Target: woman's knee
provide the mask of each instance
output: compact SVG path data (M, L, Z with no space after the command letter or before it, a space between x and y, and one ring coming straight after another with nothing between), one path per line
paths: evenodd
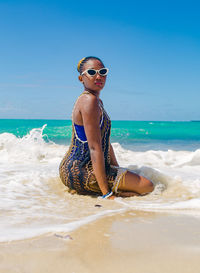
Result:
M152 192L154 189L154 184L148 179L142 176L140 176L140 182L141 186L139 190L140 192L138 193L143 194L144 194Z

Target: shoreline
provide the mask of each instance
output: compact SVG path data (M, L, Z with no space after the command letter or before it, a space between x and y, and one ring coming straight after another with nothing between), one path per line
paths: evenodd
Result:
M53 272L62 273L67 272L74 273L79 272L84 273L117 272L130 273L134 272L141 273L167 273L171 272L182 273L197 272L200 265L199 257L200 255L200 233L199 229L200 219L194 216L152 212L136 211L132 210L121 214L101 218L91 223L87 224L72 232L62 233L52 233L47 235L25 240L5 243L0 243L0 273L30 272L28 273Z

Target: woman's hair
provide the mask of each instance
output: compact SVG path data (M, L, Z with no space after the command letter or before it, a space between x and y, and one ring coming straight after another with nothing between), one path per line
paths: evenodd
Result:
M85 57L80 60L77 66L77 69L80 74L83 72L83 67L86 62L92 59L94 59L100 61L104 67L103 61L102 63L102 60L97 57L91 56L87 56L89 57Z

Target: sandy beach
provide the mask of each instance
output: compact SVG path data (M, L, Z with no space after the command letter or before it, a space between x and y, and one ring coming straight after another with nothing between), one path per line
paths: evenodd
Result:
M81 272L82 273L119 272L130 273L135 272L140 273L166 273L170 272L183 273L191 273L199 272L200 264L200 230L199 232L200 220L198 217L184 215L129 211L121 215L116 215L103 218L82 227L70 233L56 233L27 240L4 243L0 243L0 273L33 273L52 272L62 273L66 272L75 273Z

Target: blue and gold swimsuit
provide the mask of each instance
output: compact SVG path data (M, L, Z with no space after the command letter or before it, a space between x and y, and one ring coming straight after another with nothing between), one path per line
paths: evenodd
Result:
M79 194L100 195L101 191L93 171L92 163L90 155L90 151L84 129L84 127L76 124L72 121L72 137L71 144L68 151L61 162L59 169L60 173L60 177L62 181L69 189L69 190L73 190ZM128 171L122 168L110 165L110 141L111 121L104 108L101 102L99 100L99 106L102 112L102 115L100 123L102 145L102 149L104 153L106 175L109 187L113 192L117 192L119 185L124 182L124 175ZM86 91L82 93L83 95Z

